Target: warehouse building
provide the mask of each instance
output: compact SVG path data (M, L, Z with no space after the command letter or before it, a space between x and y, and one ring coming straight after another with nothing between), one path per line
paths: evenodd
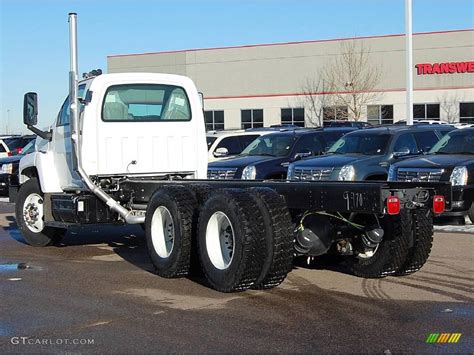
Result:
M195 49L165 52L113 55L108 57L108 72L156 72L186 75L193 79L205 98L206 123L208 129L224 129L258 127L282 124L293 124L309 126L319 125L322 120L343 119L360 119L374 124L395 122L406 118L405 71L405 36L401 34L390 35L284 43L250 45L234 47ZM474 123L474 29L419 33L413 35L414 61L414 118L420 120L442 120L452 122ZM375 86L366 91L372 93L369 101L365 102L358 117L346 106L339 104L335 107L331 98L347 95L354 83L348 82L346 88L331 92L316 84L310 91L307 84L317 82L319 75L342 56L349 42L355 44L353 48L364 48L370 59L366 65L380 71L380 77ZM314 113L318 109L322 113L320 118Z

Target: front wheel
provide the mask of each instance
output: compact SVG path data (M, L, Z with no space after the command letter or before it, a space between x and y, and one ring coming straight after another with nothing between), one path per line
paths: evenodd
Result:
M468 215L471 222L474 223L474 202L472 202L470 207L468 211Z
M16 219L18 227L27 243L33 246L42 247L59 242L64 231L57 228L45 227L44 220L44 197L39 185L37 178L32 178L25 182L21 187L18 193L15 208Z

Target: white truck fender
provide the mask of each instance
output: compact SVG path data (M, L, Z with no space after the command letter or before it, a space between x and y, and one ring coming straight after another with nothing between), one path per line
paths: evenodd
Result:
M20 185L26 182L32 175L27 172L32 168L36 169L41 189L43 193L57 193L62 191L57 174L52 152L33 152L25 156L20 160L19 171L19 179Z

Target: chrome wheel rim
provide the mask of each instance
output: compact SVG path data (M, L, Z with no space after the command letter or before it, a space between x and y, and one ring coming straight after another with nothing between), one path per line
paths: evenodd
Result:
M23 206L23 217L26 225L28 229L34 233L39 233L44 229L43 210L43 197L36 193L31 193L25 200Z

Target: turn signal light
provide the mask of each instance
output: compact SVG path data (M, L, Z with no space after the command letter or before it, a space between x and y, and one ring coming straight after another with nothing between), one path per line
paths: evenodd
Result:
M435 195L433 198L433 212L436 214L440 214L444 212L445 210L445 200L444 196L440 195Z
M395 215L399 214L400 210L400 201L398 197L396 196L391 196L387 198L386 206L387 208L387 213L390 215Z

